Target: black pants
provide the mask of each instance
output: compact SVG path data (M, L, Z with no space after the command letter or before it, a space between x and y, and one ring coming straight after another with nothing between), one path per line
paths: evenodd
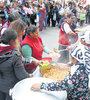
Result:
M89 14L88 19L89 25L90 23L90 16Z
M80 25L81 26L83 26L84 22L84 20L81 20Z
M10 96L8 96L10 95L3 92L0 91L0 100L12 100Z
M48 26L50 26L51 18L50 14L48 14L47 23Z
M31 18L31 24L36 26L36 23L34 18Z
M56 20L54 21L53 19L52 22L52 27L55 27L56 26Z

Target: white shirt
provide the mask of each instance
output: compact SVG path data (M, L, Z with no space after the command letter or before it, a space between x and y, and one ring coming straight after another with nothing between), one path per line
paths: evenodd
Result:
M72 67L71 65L71 75L73 75L79 67L80 66L75 66L75 63Z
M72 31L68 23L65 23L63 26L65 33L67 34Z

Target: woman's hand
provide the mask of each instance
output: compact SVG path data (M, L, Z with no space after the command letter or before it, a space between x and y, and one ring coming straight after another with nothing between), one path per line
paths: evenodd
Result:
M31 63L37 66L40 65L41 62L37 60L32 60L32 62Z
M73 62L68 62L67 65L67 67L71 67L72 63Z
M37 83L31 86L31 90L37 91L41 89L40 88L41 84L39 83Z
M76 32L82 32L83 30L79 28L73 30Z
M66 49L69 51L70 50L74 47L72 46L68 46Z
M34 77L33 76L33 74L29 74L30 78Z

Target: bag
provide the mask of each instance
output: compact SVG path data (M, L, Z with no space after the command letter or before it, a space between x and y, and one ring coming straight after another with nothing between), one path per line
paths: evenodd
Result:
M85 19L85 14L81 13L80 14L80 20L85 20L86 18Z
M56 21L56 13L54 13L53 18L54 21Z
M5 17L7 19L8 19L8 15L7 11L4 11Z

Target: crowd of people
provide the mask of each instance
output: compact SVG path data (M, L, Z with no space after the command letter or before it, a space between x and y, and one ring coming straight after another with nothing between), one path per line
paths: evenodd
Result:
M90 31L86 31L80 38L80 42L77 46L69 48L71 44L75 44L78 39L78 36L76 28L78 25L82 26L85 24L90 24L90 4L85 7L80 3L70 2L67 3L62 5L61 3L53 1L41 2L43 1L37 2L31 2L27 0L4 0L4 2L0 2L0 20L1 24L0 33L0 100L12 100L12 99L9 95L9 90L18 82L23 79L32 77L32 74L45 58L42 57L43 52L47 53L48 55L52 55L50 59L52 59L53 55L57 55L57 53L51 50L45 45L43 40L42 39L39 35L40 31L42 33L44 28L45 29L51 26L52 28L57 26L60 30L59 39L58 44L59 42L59 50L66 50L61 52L60 51L60 56L58 60L59 63L63 63L68 65L71 66L71 71L67 77L63 80L61 82L45 83L36 84L31 87L32 90L38 90L43 89L51 91L57 91L66 90L68 95L67 94L67 99L70 100L89 100L90 98ZM71 51L69 56L69 50L71 48L70 52ZM39 27L38 25L39 22Z
M73 13L75 15L76 19L75 18L75 23L80 25L81 27L85 22L85 24L90 23L90 5L88 5L84 7L83 6L81 3L77 3L77 4L73 2L69 2L66 4L62 4L59 2L50 1L44 2L40 1L39 3L37 2L31 2L27 0L5 0L5 2L0 2L0 17L2 20L2 26L5 23L8 18L9 13L18 12L20 15L21 19L27 23L29 27L29 25L32 25L30 24L37 25L37 20L39 23L39 31L42 31L44 26L45 30L46 28L46 27L50 26L54 27L58 25L59 25L59 28L60 27L59 23L60 25L60 20L68 11Z

